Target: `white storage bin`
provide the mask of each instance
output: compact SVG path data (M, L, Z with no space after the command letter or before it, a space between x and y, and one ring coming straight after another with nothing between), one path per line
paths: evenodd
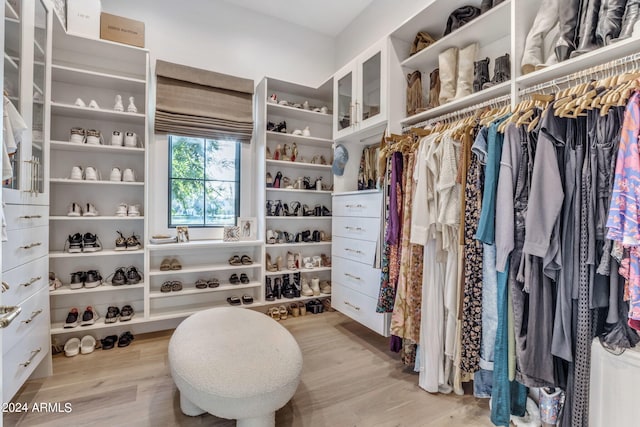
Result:
M92 38L99 39L100 37L101 0L67 0L67 31L72 34Z

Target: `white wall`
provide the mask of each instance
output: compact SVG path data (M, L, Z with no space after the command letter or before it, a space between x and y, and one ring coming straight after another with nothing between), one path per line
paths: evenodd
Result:
M335 61L336 71L375 42L386 36L415 14L436 0L375 0L337 36L335 43ZM447 16L442 18L446 20Z

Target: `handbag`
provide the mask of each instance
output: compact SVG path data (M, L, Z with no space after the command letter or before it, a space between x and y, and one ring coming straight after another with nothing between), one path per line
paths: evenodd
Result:
M424 31L419 31L416 35L411 47L410 52L410 56L415 54L434 43L436 41L431 35Z
M477 17L481 14L481 10L479 8L472 6L464 6L454 10L450 15L448 19L444 35L446 35L460 28L464 25Z

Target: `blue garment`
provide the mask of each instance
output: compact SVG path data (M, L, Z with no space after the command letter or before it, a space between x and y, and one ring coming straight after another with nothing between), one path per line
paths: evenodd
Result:
M491 398L493 382L493 371L480 368L480 369L473 374L474 396L478 398Z
M496 335L498 324L498 297L497 293L498 289L496 266L496 245L483 244L483 249L482 294L482 333L479 366L483 369L488 370L493 370L494 354L496 339Z

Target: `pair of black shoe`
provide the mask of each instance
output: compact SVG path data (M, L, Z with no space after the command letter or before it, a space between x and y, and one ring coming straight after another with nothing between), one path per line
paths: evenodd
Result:
M135 266L131 266L127 268L121 267L117 268L112 277L111 282L113 286L117 286L137 284L141 282L142 277Z
M108 336L101 340L102 349L105 350L113 349L117 343L117 347L126 347L135 339L131 332L127 331L120 335L120 338L116 335L112 335Z
M293 283L290 282L290 278L288 274L275 278L273 288L272 285L271 277L267 277L266 280L265 299L268 301L285 298L291 299L300 297L300 273L293 273Z
M307 242L305 243L314 242L321 242L320 233L318 230L313 230L313 233L309 230L304 230L304 231L297 233L295 238L295 242L298 243Z
M287 128L286 121L282 121L277 124L275 124L272 122L268 122L267 125L267 131L286 133L287 133Z
M239 277L236 273L235 273L231 275L229 280L231 284L235 284L234 285L242 283L243 284L247 284L251 281L245 273L241 273Z
M135 314L133 307L130 305L124 305L121 310L115 306L109 306L105 318L105 324L115 323L119 320L122 322L131 320Z
M332 216L331 212L326 206L322 205L316 205L313 210L309 208L305 205L304 204L303 212L303 216Z
M96 234L88 233L80 234L82 233L77 233L68 236L65 246L66 251L70 253L95 252L102 250L102 246Z
M82 271L73 273L71 274L70 289L79 289L83 287L88 288L94 288L102 284L102 277L98 270L90 270L86 272Z
M324 310L324 306L320 300L318 299L313 299L315 300L311 300L306 303L306 307L307 313L311 313L316 314L322 313Z

